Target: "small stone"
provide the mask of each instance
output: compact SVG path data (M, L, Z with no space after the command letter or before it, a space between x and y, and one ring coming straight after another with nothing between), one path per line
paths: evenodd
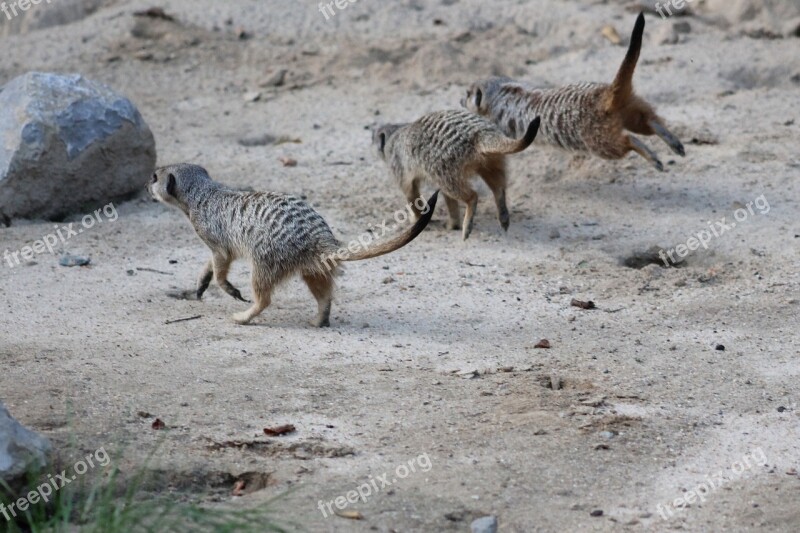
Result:
M262 87L279 87L284 85L286 76L288 73L288 69L278 69L269 76L262 81L259 85Z
M716 351L725 351L725 346L721 344L717 344L715 348Z
M605 511L597 509L599 510L595 510L591 511L590 516L595 517L602 517L604 514L604 512Z
M63 267L82 267L87 266L91 263L91 259L67 254L60 258L59 265Z
M263 94L259 91L251 91L244 94L243 98L245 102L256 102L260 100Z
M492 516L487 516L475 520L471 523L470 527L472 533L496 533L498 528L498 521L496 517Z
M607 439L613 439L616 435L614 432L610 431L604 431L600 433L600 435L601 437Z
M691 26L689 22L685 21L674 22L673 28L674 32L680 34L687 34L691 32Z

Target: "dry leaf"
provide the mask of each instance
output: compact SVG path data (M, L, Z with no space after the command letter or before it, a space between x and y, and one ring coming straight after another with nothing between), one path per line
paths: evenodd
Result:
M535 346L535 348L540 349L550 349L551 345L550 341L546 339L541 339Z
M155 430L162 430L166 428L166 424L159 418L155 418L157 419L152 423L152 429Z
M291 424L287 424L273 428L264 428L264 433L269 436L275 437L279 436L283 436L287 434L295 432L296 430L295 426Z
M278 159L282 164L285 167L296 167L298 163L297 160L287 157L282 157Z
M607 24L602 30L602 35L614 45L619 45L621 42L621 38L615 28Z
M244 490L247 483L243 480L237 480L234 485L232 493L233 496L241 496L244 494Z
M335 511L335 514L340 517L349 519L354 520L361 520L365 517L358 511Z
M592 310L596 308L596 304L592 301L583 301L575 299L571 300L571 305L585 310Z

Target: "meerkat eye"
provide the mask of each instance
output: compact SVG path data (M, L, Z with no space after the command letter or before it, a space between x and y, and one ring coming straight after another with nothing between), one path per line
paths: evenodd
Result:
M481 105L483 97L483 92L479 89L477 89L475 95L475 104L478 109Z

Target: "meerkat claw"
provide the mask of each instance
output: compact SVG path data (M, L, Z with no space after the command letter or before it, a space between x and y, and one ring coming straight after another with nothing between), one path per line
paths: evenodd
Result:
M223 290L232 297L237 300L246 303L251 303L250 301L244 298L239 290L233 286L229 282L225 282L222 286Z

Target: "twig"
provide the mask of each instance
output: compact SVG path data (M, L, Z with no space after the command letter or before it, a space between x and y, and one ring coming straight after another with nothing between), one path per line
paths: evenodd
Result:
M171 276L175 274L169 272L161 271L154 269L143 267L137 267L136 269L137 271L150 272L165 275L169 275Z
M177 323L191 321L196 320L202 318L202 315L198 315L190 317L177 319L173 320L169 320L165 322L165 325L169 325Z

